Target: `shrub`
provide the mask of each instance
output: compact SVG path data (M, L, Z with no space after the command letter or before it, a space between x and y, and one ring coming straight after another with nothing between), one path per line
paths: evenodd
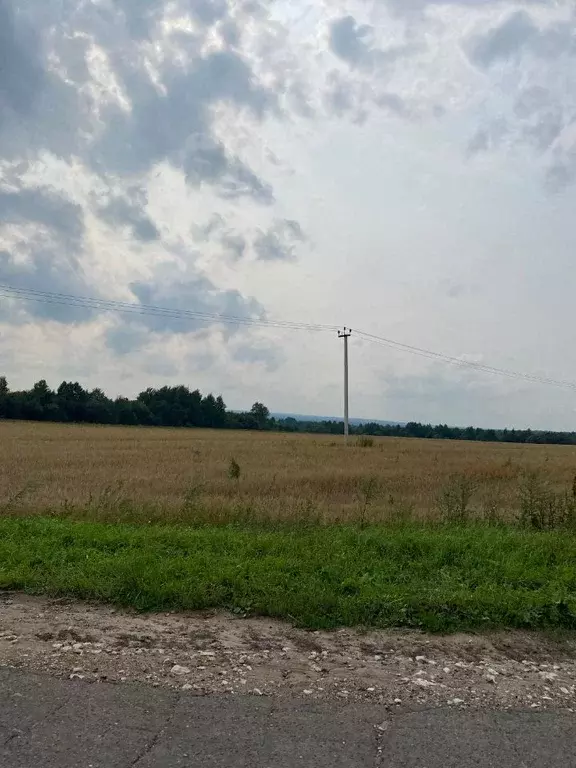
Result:
M228 477L232 480L239 481L241 473L241 469L240 466L233 456L230 460L228 468Z
M468 518L470 509L468 509L476 488L476 483L469 475L462 474L460 475L453 475L446 486L441 490L438 502L438 506L443 519L448 522L464 523Z
M522 477L519 490L519 501L520 507L519 520L520 524L526 527L538 530L550 530L561 527L574 527L576 523L576 477L575 477L570 491L554 491L544 479L536 472L528 472Z

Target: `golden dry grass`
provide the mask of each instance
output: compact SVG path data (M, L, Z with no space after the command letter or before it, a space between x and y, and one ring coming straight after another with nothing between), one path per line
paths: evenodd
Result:
M395 516L425 518L438 516L443 494L463 484L473 491L470 506L474 514L483 515L495 510L501 517L511 517L517 507L519 482L526 471L541 471L555 488L569 488L576 473L576 447L524 445L385 438L376 439L372 448L358 448L353 437L349 446L333 436L128 427L86 426L3 421L0 425L1 504L4 511L42 512L48 509L75 511L89 509L97 517L133 516L138 507L144 516L178 519L205 515L210 519L225 519L233 513L276 519L319 518L323 520L386 519ZM229 477L228 467L233 456L242 470L238 482Z
M142 509L142 518L191 519L203 515L212 520L225 519L235 512L260 518L342 520L358 519L381 520L396 516L418 518L437 517L442 495L462 482L473 490L470 507L476 516L496 511L500 517L512 517L518 505L518 486L525 471L541 471L555 488L569 488L576 473L576 447L502 444L386 438L375 439L373 447L344 446L342 437L200 430L68 425L0 421L0 504L5 513L57 511L112 519L137 517L135 510ZM238 482L228 476L230 458L234 457L242 470Z

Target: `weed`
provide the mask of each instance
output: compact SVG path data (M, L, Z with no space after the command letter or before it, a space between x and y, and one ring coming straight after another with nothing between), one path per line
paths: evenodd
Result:
M360 448L372 448L374 445L374 438L366 435L358 435L356 442L356 446Z
M394 523L406 523L412 520L414 515L414 507L410 504L396 499L393 494L389 494L387 499L390 511L389 516L390 521Z
M449 522L462 523L468 519L470 510L469 506L476 489L476 485L473 479L468 475L462 474L452 476L446 486L441 490L438 503L442 519Z
M182 502L182 513L185 518L191 520L197 519L201 510L201 500L204 489L204 484L196 481L189 484L185 490Z
M572 484L570 491L556 491L552 489L547 481L537 472L526 472L521 480L519 491L519 521L522 526L538 530L551 530L562 527L576 527L576 479Z
M241 473L241 469L240 466L233 456L229 461L228 472L228 476L231 480L235 481L239 481Z
M118 480L117 482L107 485L98 493L90 493L87 505L87 511L95 516L108 520L121 520L128 517L134 503L123 494L123 489L126 483L122 480Z
M34 487L32 483L28 483L24 487L10 495L0 506L0 515L5 515L11 513L14 509L20 505L20 504L33 489Z
M372 503L378 498L381 493L381 486L378 478L374 476L360 479L358 483L358 495L360 503L359 508L359 520L361 525L364 526L367 521L367 512Z
M482 509L482 515L484 522L495 526L501 524L502 518L501 512L502 506L502 495L500 487L495 487L497 488L491 489L484 501Z

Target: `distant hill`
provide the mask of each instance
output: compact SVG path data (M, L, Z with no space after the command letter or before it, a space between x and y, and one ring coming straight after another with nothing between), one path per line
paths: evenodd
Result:
M343 416L325 416L307 415L291 413L271 413L270 415L277 419L283 419L292 418L301 422L319 422L330 421L343 422ZM376 419L362 418L351 418L349 420L350 424L357 426L369 423L373 423L384 426L404 425L402 422L380 420Z

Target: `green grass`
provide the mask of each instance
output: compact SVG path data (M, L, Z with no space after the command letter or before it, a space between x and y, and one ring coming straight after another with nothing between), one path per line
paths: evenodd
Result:
M0 520L0 588L109 601L141 610L222 608L286 619L302 627L317 628L357 625L367 627L410 626L436 632L485 627L576 628L576 536L563 532L540 533L502 527L410 525L387 527L321 526L269 528L251 526L205 527L135 526L37 518L4 518Z

